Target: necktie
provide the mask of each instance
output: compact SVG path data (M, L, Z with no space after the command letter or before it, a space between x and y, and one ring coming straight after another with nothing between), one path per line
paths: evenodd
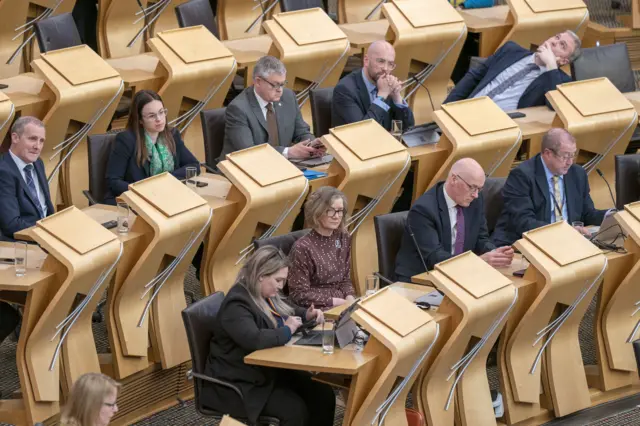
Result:
M33 164L27 164L24 168L26 178L26 182L29 189L34 200L36 200L36 204L40 217L43 219L44 215L40 201L38 197L37 191L34 180L32 172L33 168Z
M461 206L456 206L457 211L456 218L456 234L454 252L454 256L462 253L464 249L465 231L465 222L464 218L463 209Z
M273 146L279 146L278 131L278 127L275 113L273 103L267 103L267 112L266 116L267 126L269 137L269 143Z
M485 95L492 99L496 96L501 94L516 83L518 81L525 77L529 73L539 68L535 63L533 64L528 64L526 67L510 77L494 88L489 92Z
M562 212L563 202L560 192L560 181L558 176L552 176L553 191L553 195L555 200L554 204L555 216L555 221L558 222L563 220Z

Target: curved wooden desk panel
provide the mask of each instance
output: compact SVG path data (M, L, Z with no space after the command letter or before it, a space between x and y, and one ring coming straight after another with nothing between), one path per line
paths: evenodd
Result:
M438 310L438 314L451 315L453 327L442 335L444 345L438 352L432 364L424 370L418 383L420 406L425 412L429 424L440 425L453 425L458 416L462 425L496 425L492 406L486 368L487 358L517 300L518 293L511 280L495 270L470 251L437 265L435 270L425 276L447 295ZM416 281L421 282L422 278L416 277Z
M578 8L560 9L550 4L560 5L564 4L547 0L507 0L510 8L510 14L513 18L514 25L501 44L512 41L527 49L533 45L538 46L549 38L559 33L570 30L577 34L581 39L584 34L589 20L589 13L585 4ZM578 0L569 0L569 5L577 4Z
M563 84L557 90L546 93L557 114L552 126L563 127L576 138L578 150L585 151L594 158L582 166L589 176L590 193L596 208L606 209L615 207L606 181L615 182L615 155L624 154L638 122L638 115L632 103L627 100L607 78L588 80ZM599 169L604 174L605 180L597 173ZM615 186L610 189L615 192Z
M186 306L184 295L184 277L199 246L203 239L211 217L211 210L203 199L198 206L170 216L166 215L150 201L131 189L120 196L139 214L131 231L143 233L151 232L148 245L115 296L114 309L119 340L123 354L119 377L125 377L141 370L148 355L149 334L152 338L152 347L158 355L164 369L170 368L190 359L185 332L179 321L180 313ZM176 206L185 205L178 200L194 199L190 189L183 187L170 190ZM145 184L161 182L176 181L171 175L163 174L135 183L143 192ZM153 285L152 280L161 275L165 277Z
M14 40L12 40L22 29L16 32L15 29L25 24L29 9L29 1L0 0L0 78L6 78L18 75L23 69L23 58L22 53L18 55L11 65L6 63L24 41L24 37L18 37Z
M338 18L340 24L361 22L381 19L382 11L382 5L387 0L338 0Z
M127 47L144 25L144 19L134 23L140 16L135 14L140 12L140 7L136 1L124 0L99 0L98 35L97 35L100 48L100 53L103 58L115 58L126 57L139 54L145 51L144 36L139 37L130 47ZM148 0L139 0L145 9L148 4Z
M4 141L5 137L10 130L11 124L15 115L15 106L8 96L1 92L0 93L0 141Z
M416 123L424 123L433 121L433 111L438 110L447 96L447 87L452 72L465 41L467 33L467 29L462 18L447 0L429 0L428 4L420 7L429 7L429 14L435 15L426 26L415 27L395 3L385 3L382 8L385 16L389 22L388 41L393 44L396 54L394 75L405 83L404 95L414 114ZM425 0L412 0L420 2Z
M151 37L155 37L158 33L169 30L179 28L178 22L176 16L175 8L189 1L190 0L168 0L168 4L166 8L161 12L159 16L154 23L151 28Z
M124 89L122 80L117 72L87 47L87 45L49 52L33 62L33 66L37 71L39 77L45 81L48 87L55 95L55 101L43 119L47 129L47 140L60 142L46 144L41 155L49 178L51 197L55 207L57 200L66 205L86 206L87 202L82 191L88 188L88 167L86 142L86 135L106 132ZM72 63L86 63L87 68L75 70L71 67L62 68L60 62ZM88 62L96 66L90 68ZM74 137L69 137L70 132Z
M50 301L29 336L25 356L33 394L37 401L59 401L59 364L63 365L65 389L69 389L74 381L81 375L88 372L99 372L100 368L92 331L92 314L121 254L122 245L115 236L75 208L72 207L40 221L32 231L33 238L50 253L42 267L43 271L56 272L56 281ZM77 294L86 295L76 309Z
M374 120L367 120L331 129L331 133L321 138L327 149L334 157L328 172L339 177L337 188L344 192L348 201L348 211L351 217L351 222L347 221L352 238L352 269L353 283L358 294L364 294L366 277L377 271L377 246L373 221L375 216L390 212L410 166L411 158L405 147L396 140Z
M219 241L206 268L207 277L211 291L227 291L234 283L238 272L244 261L252 252L254 239L289 233L294 221L300 210L308 192L309 183L299 170L268 144L263 144L230 154L217 165L232 184L227 200L237 203L237 213L231 225ZM269 169L264 168L264 164L269 164Z
M428 185L427 189L446 178L452 165L461 158L469 157L475 159L483 168L488 177L503 177L507 176L522 141L522 132L514 122L487 97L473 99L454 102L446 105L440 110L435 112L434 117L443 132L438 145L447 148L450 152L448 158L437 171ZM468 114L471 110L475 111L474 116Z
M253 0L219 0L217 7L217 19L219 32L221 40L232 40L246 38L256 36L262 33L262 23L266 20L271 18L274 13L280 12L279 0L266 0L263 5L267 13L263 15L263 11L259 3Z
M578 332L580 322L600 284L608 261L603 254L569 225L562 221L526 233L515 245L531 263L535 269L538 293L535 300L519 322L507 344L506 355L510 384L515 401L524 405L540 403L541 370L548 381L555 415L562 416L590 406L591 402L580 351ZM541 364L544 356L544 369Z
M169 123L173 122L180 129L187 148L203 163L205 158L200 111L222 107L237 67L236 62L231 53L205 28L201 26L166 31L149 40L149 45L167 71L167 78L157 92L162 96L164 105L169 111L167 118ZM192 45L198 49L190 49L188 45Z

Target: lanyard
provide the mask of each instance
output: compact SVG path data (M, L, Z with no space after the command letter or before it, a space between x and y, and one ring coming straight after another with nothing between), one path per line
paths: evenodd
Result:
M275 306L270 298L267 298L267 301L271 308L271 313L275 316L283 319L284 321L284 317L276 311L276 310Z

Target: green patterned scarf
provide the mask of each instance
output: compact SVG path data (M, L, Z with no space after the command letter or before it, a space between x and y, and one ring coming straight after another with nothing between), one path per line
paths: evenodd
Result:
M165 172L172 172L174 169L174 159L160 135L158 137L155 144L149 135L145 131L145 144L150 157L150 172L152 176Z

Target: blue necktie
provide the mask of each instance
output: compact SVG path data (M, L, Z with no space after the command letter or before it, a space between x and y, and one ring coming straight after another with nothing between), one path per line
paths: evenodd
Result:
M518 81L525 77L529 73L539 69L538 65L534 64L528 64L526 67L510 77L486 94L491 99L501 94L516 83Z
M36 205L40 216L40 218L44 218L44 214L38 195L37 191L32 172L33 170L33 165L28 163L24 168L26 178L26 182L33 197L36 201Z

